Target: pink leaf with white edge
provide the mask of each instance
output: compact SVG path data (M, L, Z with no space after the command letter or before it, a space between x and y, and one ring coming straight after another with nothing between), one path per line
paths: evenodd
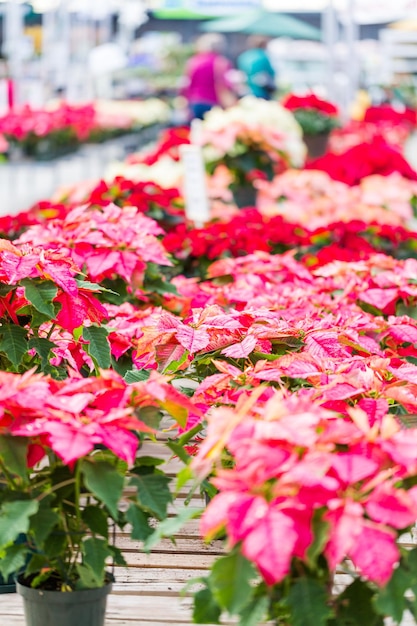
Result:
M401 343L410 343L412 344L417 343L417 327L411 324L395 324L395 318L393 318L394 323L389 329L387 333L397 341ZM393 320L391 317L389 321Z
M79 393L71 396L54 394L50 396L46 404L54 408L69 412L75 415L79 414L88 406L90 402L94 401L95 396L91 393Z
M81 424L73 424L49 420L44 432L48 435L49 443L52 449L62 460L66 464L70 464L87 454L92 450L96 442L91 432L87 432L87 429Z
M249 335L244 338L242 342L234 344L228 347L222 351L222 354L228 357L233 358L245 358L249 356L254 349L257 343L257 339L253 335Z
M320 365L317 361L317 359L313 359L309 354L305 353L294 355L286 355L278 361L280 368L281 366L287 376L297 378L307 378L322 373Z
M281 581L288 574L295 546L298 539L298 534L293 520L282 512L271 507L263 518L259 520L255 528L247 535L242 544L242 552L244 556L255 564L268 585L273 585Z
M28 255L20 256L6 252L2 252L0 259L0 266L6 275L8 280L11 284L15 283L24 278L31 276L39 260L39 255L32 254Z
M396 301L400 292L397 288L383 289L372 288L363 291L360 295L359 299L363 302L368 304L380 310L384 310L388 305Z
M363 398L358 402L358 406L367 414L369 421L370 426L372 427L374 423L378 422L379 423L382 419L388 412L389 407L388 402L384 399Z
M200 532L203 538L209 539L214 536L216 532L222 528L227 523L230 508L241 496L241 494L234 492L224 492L217 494L209 504L202 516L200 523Z
M351 398L365 391L364 389L358 388L348 383L340 383L336 384L333 384L323 388L320 391L320 397L327 401L331 400L333 401L338 400L342 400L346 399Z
M399 560L400 556L398 548L396 544L396 534L386 529L381 529L369 522L364 522L361 532L356 538L348 554L351 558L355 566L359 568L363 576L381 586L385 585L390 579L394 569Z
M325 549L325 554L330 568L333 572L344 558L354 544L361 532L363 520L363 507L358 503L349 500L345 502L340 502L340 507L328 511L324 516L324 520L330 522L330 528L329 539Z
M268 504L264 498L245 493L241 493L236 502L231 505L229 509L227 523L226 523L228 534L234 543L241 541L251 532L254 530L259 522L268 512Z
M108 427L100 426L99 433L101 437L101 443L103 444L113 451L116 456L125 461L130 465L134 464L137 449L138 447L138 438L135 433L116 427Z
M207 347L210 342L210 337L206 330L200 329L195 329L189 326L181 325L176 332L175 335L179 343L191 353L195 353Z
M61 289L73 297L78 295L78 288L71 269L71 263L64 260L62 260L43 258L41 264L45 278L49 278L58 285Z
M399 529L404 529L414 523L417 518L417 506L408 492L399 489L395 489L389 484L385 484L376 488L369 497L365 505L365 508L370 518L377 522L389 525Z
M93 279L114 270L115 265L119 262L119 254L117 250L101 249L89 251L87 256L83 259L86 264L89 276ZM81 253L80 256L82 258Z
M305 339L305 347L309 354L318 359L335 358L342 358L351 357L350 352L339 343L338 338L338 333L331 331L315 331L308 334Z
M404 363L398 368L389 367L387 368L397 379L406 381L412 383L417 384L417 366L413 364L409 363Z
M379 465L374 461L358 454L346 453L342 453L340 454L335 454L332 458L331 464L341 481L348 485L351 485L373 475L379 469Z

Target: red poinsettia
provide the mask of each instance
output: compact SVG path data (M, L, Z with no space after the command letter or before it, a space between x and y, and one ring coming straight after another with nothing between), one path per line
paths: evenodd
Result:
M400 111L387 103L382 105L369 107L365 112L364 121L376 123L390 122L393 124L406 124L414 127L417 123L417 113L415 109L406 107Z
M305 96L298 96L294 94L288 95L282 102L283 106L289 110L294 111L298 109L312 109L331 116L337 116L339 113L337 106L328 101L318 97L315 94L311 93Z
M382 137L375 137L373 143L363 143L353 147L342 154L329 153L317 159L310 162L306 165L306 169L321 170L326 171L332 178L352 186L359 184L362 179L373 174L387 176L394 172L398 172L403 176L411 180L417 180L417 174L397 149L388 145Z

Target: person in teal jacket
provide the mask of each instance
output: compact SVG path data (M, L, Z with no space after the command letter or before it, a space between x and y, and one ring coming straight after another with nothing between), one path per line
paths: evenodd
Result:
M244 52L240 54L237 60L237 67L246 77L246 84L250 93L255 96L269 100L274 92L276 87L275 82L275 72L272 66L266 51L268 40L266 37L258 36L250 36L247 42L247 48Z

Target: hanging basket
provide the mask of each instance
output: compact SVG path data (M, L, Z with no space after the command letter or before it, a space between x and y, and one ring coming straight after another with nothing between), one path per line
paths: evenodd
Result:
M18 593L23 597L26 626L104 626L107 597L112 588L112 582L108 582L105 586L99 588L67 592L42 590L29 587L24 584L23 576L18 576L16 585Z

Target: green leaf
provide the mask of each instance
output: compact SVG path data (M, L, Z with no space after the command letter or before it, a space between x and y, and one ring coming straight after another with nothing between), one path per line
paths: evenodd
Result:
M7 357L15 367L18 367L23 357L26 353L28 348L27 341L27 330L19 326L12 324L8 325L0 325L0 351L4 352Z
M140 370L137 369L133 370L127 371L123 378L127 384L131 384L137 382L145 381L149 379L150 374L149 370L142 369Z
M177 372L182 365L187 361L189 354L189 353L186 349L182 355L180 359L174 360L169 363L163 370L163 374L168 374Z
M68 540L69 538L66 532L62 531L58 531L52 533L48 536L44 542L43 550L48 559L53 559L57 557L61 557L63 553L64 553L68 546Z
M40 312L33 308L32 311L31 316L32 314L32 319L30 324L31 328L39 328L43 323L51 321L51 317L44 314ZM55 310L57 313L58 307L59 306L55 306Z
M109 546L109 548L111 551L113 561L114 565L117 565L123 567L127 567L128 565L123 554L122 550L117 547L113 545Z
M351 626L383 626L384 621L382 617L376 614L372 603L375 593L364 581L357 579L350 585L345 590L338 598L338 604L339 610L338 617L342 619L342 623Z
M20 544L14 544L7 547L2 556L0 560L0 572L5 580L11 575L17 573L25 564L26 557L27 553L27 546Z
M209 586L217 603L230 614L238 614L251 601L254 591L251 581L257 576L253 565L238 552L236 552L217 560L212 567L209 579Z
M155 468L165 463L165 460L163 459L145 455L140 457L136 460L137 465L135 466L138 467L144 467Z
M193 471L188 464L187 466L183 468L177 472L176 481L176 494L191 480L195 478Z
M220 618L222 610L216 602L209 588L205 588L195 593L194 598L193 619L193 623L202 624L220 624Z
M144 541L153 534L154 530L149 525L149 517L139 506L134 503L131 503L128 510L125 515L127 520L132 526L131 537L133 540Z
M84 522L88 527L92 533L100 535L106 539L108 538L108 516L106 511L96 506L87 506L82 512L82 518Z
M410 587L410 574L400 566L394 570L393 574L387 585L380 590L374 601L375 607L379 614L385 617L390 616L396 622L400 623L404 612L408 606L405 597L405 593Z
M57 286L52 281L40 281L29 278L25 278L21 282L25 289L25 298L41 313L48 316L50 320L55 317L55 311L53 301L57 294L58 290Z
M401 299L398 303L397 301L396 310L396 314L397 316L401 316L406 315L414 319L417 319L417 308L415 305L411 305L407 306Z
M17 288L17 285L9 285L2 283L0 285L0 297L4 297L5 296L12 291Z
M49 565L48 559L43 555L37 554L33 554L28 564L25 568L25 574L28 576L39 572L43 569Z
M153 514L159 519L166 517L168 504L172 501L172 496L169 487L170 478L161 474L147 474L143 475L136 475L131 479L130 484L134 485L137 489L137 499L142 509L149 513Z
M267 615L269 604L269 598L264 596L263 597L255 598L251 601L249 605L243 609L240 614L239 626L258 626L259 623L263 622Z
M201 509L197 509L186 507L179 512L177 516L168 518L159 523L152 535L147 539L144 545L144 551L150 551L163 537L172 537L189 521L201 515L202 511Z
M190 462L192 458L188 452L186 451L182 445L175 441L168 441L166 444L169 449L185 464L188 465Z
M38 511L39 505L38 501L34 500L24 500L4 503L0 510L0 546L3 546L16 540L19 534L27 532L30 524L30 517Z
M26 481L28 479L27 462L27 452L28 442L27 438L2 435L0 438L0 457L4 465L11 474L14 474Z
M111 360L110 345L108 339L108 333L107 328L95 326L91 326L83 328L83 337L88 343L87 349L88 353L94 360L97 364L99 368L106 369L110 368Z
M325 587L315 580L307 578L300 578L292 587L288 596L288 604L291 608L292 626L326 626L327 619L332 616L332 612L330 608L327 604L328 597Z
M49 363L49 355L52 348L55 347L55 344L49 340L45 338L36 337L32 337L28 343L28 349L34 349L41 358L41 366L43 370Z
M118 293L110 289L104 287L103 285L80 279L76 279L77 286L80 288L88 290L93 292L108 293L113 294L117 296L119 295Z
M313 519L313 541L307 551L308 564L313 567L315 566L318 558L322 552L328 540L329 527L329 523L323 520L321 512L315 512Z
M60 518L58 514L50 508L50 505L43 506L45 501L42 501L39 510L30 518L30 530L33 534L37 547L41 547L53 529L59 522Z
M87 488L101 501L105 504L113 517L117 520L118 514L118 504L121 497L124 485L124 477L118 473L110 463L103 461L94 462L85 460L82 465L82 470Z
M139 419L144 422L148 426L154 429L158 429L162 418L162 412L159 408L150 406L148 407L143 407L139 409L138 414Z
M83 542L81 547L82 555L82 565L89 570L94 582L94 587L99 587L103 586L105 579L106 563L106 559L112 555L111 549L108 545L106 540L93 537L87 539Z

